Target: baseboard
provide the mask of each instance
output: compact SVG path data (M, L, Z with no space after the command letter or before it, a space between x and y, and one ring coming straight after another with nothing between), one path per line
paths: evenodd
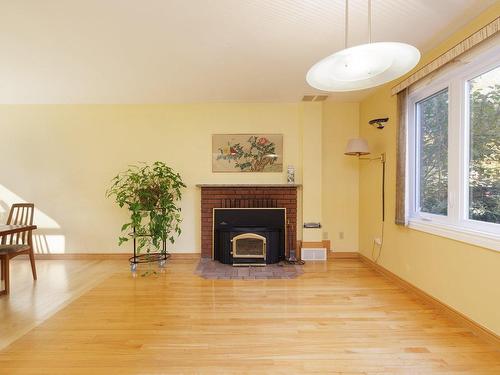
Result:
M132 255L129 253L63 253L61 254L35 254L35 259L40 260L128 260ZM195 259L200 258L200 253L171 253L171 259Z
M171 253L171 259L176 260L199 260L201 257L201 253L197 252L199 253Z
M331 247L330 240L316 241L317 242L311 241L303 241L299 240L297 246L298 249L303 248L325 248L329 251Z
M38 260L125 260L132 256L128 253L60 253L56 254L45 253L41 254L35 254L35 259Z
M471 330L474 334L497 347L500 351L500 336L458 311L405 280L363 255L358 253L360 260L379 273L390 279L403 288L415 294L427 303L435 307L460 324L465 326Z
M127 260L131 257L131 253L67 253L51 254L45 253L43 254L35 254L35 259L40 260ZM330 251L327 253L329 258L344 259L356 259L359 257L359 253L355 252L332 252ZM171 259L197 259L201 257L201 253L171 253Z
M328 258L339 259L358 259L360 254L357 252L339 252L332 251L328 252Z
M330 251L326 251L327 259L359 259L359 253L355 252L345 252L337 251L339 252ZM305 249L312 248L314 247L307 246L303 248Z

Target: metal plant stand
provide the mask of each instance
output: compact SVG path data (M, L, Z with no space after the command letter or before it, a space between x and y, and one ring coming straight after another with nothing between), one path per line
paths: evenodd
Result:
M151 252L143 254L137 254L137 237L152 237L148 234L139 235L135 233L135 227L134 230L130 235L133 239L133 245L134 255L129 258L130 268L131 272L136 272L138 264L143 263L151 263L158 262L158 266L161 268L164 268L168 259L170 258L171 254L167 252L166 247L166 238L162 242L162 252Z

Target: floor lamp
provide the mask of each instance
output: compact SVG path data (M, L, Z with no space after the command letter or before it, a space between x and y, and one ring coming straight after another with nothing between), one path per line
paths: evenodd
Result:
M382 162L382 222L386 221L385 220L385 167L386 157L385 153L381 153L378 157L362 157L370 154L368 144L366 140L362 138L355 138L349 140L344 154L351 156L357 156L359 160L378 161Z
M384 238L385 209L385 169L386 157L385 153L381 153L378 157L364 157L365 155L369 155L370 153L367 141L362 138L349 139L345 152L345 155L356 156L361 160L376 161L380 161L382 165L382 218L381 237L379 241L375 239L373 240L372 251L372 258L376 264L381 255ZM374 250L376 243L379 247L378 257L374 258Z

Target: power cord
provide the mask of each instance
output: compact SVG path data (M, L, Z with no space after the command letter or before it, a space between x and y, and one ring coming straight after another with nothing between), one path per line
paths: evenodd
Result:
M286 255L284 260L278 263L279 266L292 265L304 265L305 263L304 261L300 260L295 257L296 252L295 247L296 244L293 243L293 236L294 228L289 221L287 226L288 234L288 245L290 257L286 258Z
M374 258L374 254L376 242L377 241L373 240L372 248L372 252L371 256L373 261L377 264L382 252L384 241L384 226L385 222L383 221L382 220L381 235L381 242L380 242L378 254L376 258Z
M288 258L279 263L280 266L287 265L304 265L305 263L306 262L301 260L295 259L297 260L291 260Z

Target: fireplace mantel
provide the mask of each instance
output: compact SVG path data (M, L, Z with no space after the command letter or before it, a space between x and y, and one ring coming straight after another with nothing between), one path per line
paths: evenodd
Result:
M231 188L238 187L245 188L249 187L266 188L271 188L275 187L278 188L293 187L297 188L303 186L300 184L290 184L286 183L282 184L229 184L225 183L227 184L198 184L195 186L202 188L206 187L221 188Z

